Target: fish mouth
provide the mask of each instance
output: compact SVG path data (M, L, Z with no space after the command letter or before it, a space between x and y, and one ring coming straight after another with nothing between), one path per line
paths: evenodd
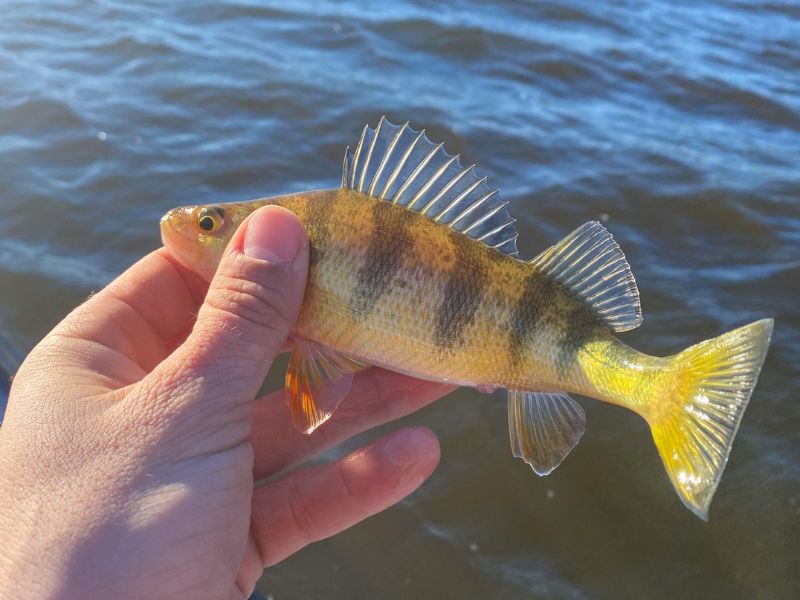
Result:
M160 221L160 231L163 245L169 249L173 246L177 240L176 238L180 235L177 230L176 213L179 209L172 209L163 215Z
M193 252L193 243L197 243L184 233L185 224L192 221L189 220L192 209L188 207L173 208L161 217L160 223L160 227L162 242L165 247L176 260L189 269Z
M192 206L174 208L168 212L160 219L160 226L162 241L164 246L172 257L183 267L210 282L216 270L216 263L210 264L208 255L204 250L204 246L195 226L195 217L196 207Z

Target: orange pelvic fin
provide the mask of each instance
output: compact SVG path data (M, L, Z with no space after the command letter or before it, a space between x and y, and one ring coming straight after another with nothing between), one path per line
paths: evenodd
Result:
M304 433L309 434L331 417L341 401L351 390L354 372L366 366L351 359L342 356L329 348L304 340L296 340L291 355L285 378L285 393L289 402L293 422L296 428Z

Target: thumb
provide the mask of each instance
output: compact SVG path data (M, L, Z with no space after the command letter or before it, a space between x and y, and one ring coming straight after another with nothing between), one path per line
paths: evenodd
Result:
M305 229L296 215L282 207L271 205L260 208L242 224L232 238L222 258L190 335L181 347L163 365L170 375L164 379L180 386L187 385L193 394L210 395L212 401L246 402L253 399L297 317L303 297L308 267L309 247Z

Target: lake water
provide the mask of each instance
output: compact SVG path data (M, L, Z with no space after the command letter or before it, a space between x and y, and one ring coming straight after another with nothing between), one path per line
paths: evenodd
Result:
M504 399L463 389L406 421L432 427L442 439L443 460L435 476L406 502L333 539L313 546L266 572L258 588L265 598L406 599L800 598L800 8L795 0L679 2L426 2L152 2L49 1L0 3L0 327L7 370L69 310L159 243L158 219L168 208L185 203L227 201L339 185L343 148L354 143L363 125L385 114L396 122L408 119L479 167L513 204L523 256L531 256L585 221L602 218L619 241L638 280L646 321L623 339L644 351L664 355L763 316L777 318L773 345L706 524L684 509L671 489L644 421L624 410L585 399L589 427L582 443L552 476L540 480L509 453Z

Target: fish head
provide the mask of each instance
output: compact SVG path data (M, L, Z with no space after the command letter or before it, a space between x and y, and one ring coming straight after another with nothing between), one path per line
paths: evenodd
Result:
M179 207L169 211L162 217L160 225L163 244L176 259L185 267L196 273L208 281L212 279L226 247L237 228L253 210L237 204L219 204L217 205L199 205Z

